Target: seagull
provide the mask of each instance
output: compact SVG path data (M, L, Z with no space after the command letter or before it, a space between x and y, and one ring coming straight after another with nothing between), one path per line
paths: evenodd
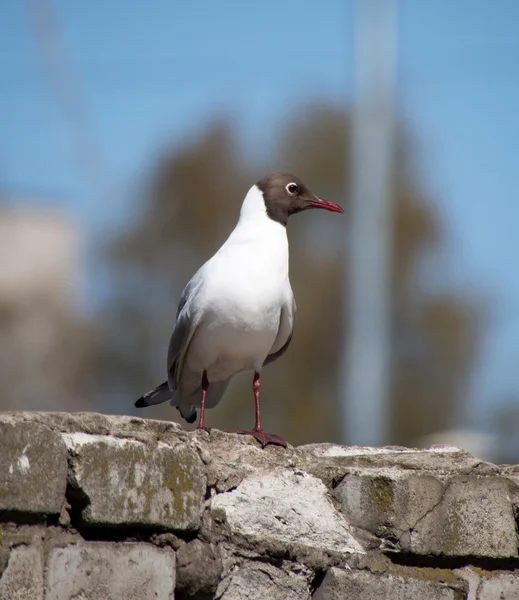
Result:
M145 394L134 403L139 408L169 401L187 422L193 423L197 416L196 408L200 407L198 430L210 431L205 425L205 410L219 404L233 376L241 372L253 372L253 390L255 402L255 427L250 431L239 431L240 434L251 434L264 447L268 444L287 445L286 440L275 434L269 434L262 429L260 415L260 374L262 367L275 361L285 353L292 339L296 312L296 306L289 279L289 251L287 235L287 221L290 216L308 209L323 209L338 213L345 212L339 205L316 196L297 176L284 172L276 172L268 175L251 187L243 202L237 224L224 244L197 272L183 290L178 307L175 326L169 345L167 359L167 381Z

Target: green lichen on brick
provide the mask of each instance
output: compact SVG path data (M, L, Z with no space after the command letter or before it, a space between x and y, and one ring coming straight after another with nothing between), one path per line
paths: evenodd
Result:
M460 593L462 599L467 586L466 582L451 571L447 569L423 567L413 567L400 565L392 562L386 556L375 553L369 553L362 557L357 557L357 568L366 569L377 575L384 574L406 580L417 580L435 585L444 585Z
M195 526L205 490L205 485L196 461L197 456L192 450L182 447L152 446L136 442L114 444L113 440L93 440L91 444L82 447L78 457L74 459L77 483L90 498L91 502L83 516L90 523L95 522L153 524L182 528Z
M395 490L393 481L385 477L378 477L370 480L368 486L368 495L371 508L379 515L385 515L390 512L394 499Z
M450 587L457 587L463 584L463 581L459 578L451 571L447 569L422 567L409 567L393 564L388 572L393 575L406 579L410 579L410 578L434 584L444 584Z
M100 444L95 451L86 452L81 455L81 468L82 478L83 478L89 481L96 481L100 484L104 484L108 481L109 475L109 466L108 457L103 448Z
M190 465L177 463L169 465L170 470L167 478L165 482L167 488L172 492L174 508L176 512L181 512L192 507L193 480L189 473Z

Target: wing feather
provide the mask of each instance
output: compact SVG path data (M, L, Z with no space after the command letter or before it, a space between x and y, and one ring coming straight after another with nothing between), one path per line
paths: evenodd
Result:
M187 350L201 318L200 314L193 311L196 298L201 286L201 280L196 274L184 289L178 305L176 323L169 343L167 359L168 382L171 392L175 390L178 384Z
M291 301L283 307L281 311L279 327L277 336L271 351L265 360L263 364L267 365L275 361L285 353L292 339L295 324L296 308L295 298L292 296Z

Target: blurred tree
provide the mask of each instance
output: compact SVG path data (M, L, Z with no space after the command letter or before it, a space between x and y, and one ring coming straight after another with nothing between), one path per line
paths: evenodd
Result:
M119 409L130 412L133 399L164 379L166 349L174 321L176 304L183 286L198 267L221 245L237 220L240 203L250 185L271 170L289 170L299 175L318 193L347 205L349 126L343 111L327 106L317 106L296 117L282 133L268 163L251 165L243 157L230 124L224 121L215 122L199 140L163 156L150 176L141 213L130 229L109 248L116 290L105 314L106 345L98 352L103 369L98 381L124 402ZM394 186L393 350L391 404L391 443L414 444L424 434L445 428L459 413L481 334L481 314L474 302L455 292L438 294L423 278L424 257L441 248L441 226L420 188L410 175L411 150L403 134L395 161ZM313 212L297 216L290 221L291 279L298 305L295 337L288 353L265 372L263 402L266 428L284 435L293 443L337 440L336 407L339 400L338 377L344 300L341 296L341 263L348 219ZM232 385L223 403L209 414L209 424L229 431L251 425L253 417L253 399L250 380L239 376L240 383ZM146 415L178 419L178 412L164 406L150 409Z

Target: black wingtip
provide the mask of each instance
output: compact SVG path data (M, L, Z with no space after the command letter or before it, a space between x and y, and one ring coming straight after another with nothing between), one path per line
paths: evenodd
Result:
M190 417L185 420L189 423L191 423L190 424L195 422L197 418L197 411L195 411Z
M185 417L182 413L179 407L176 407L177 409L180 413L182 417L186 422L191 424L195 422L197 418L197 411L195 410L189 417Z
M148 406L146 402L143 397L142 397L138 399L134 404L135 407L140 408L146 407Z

